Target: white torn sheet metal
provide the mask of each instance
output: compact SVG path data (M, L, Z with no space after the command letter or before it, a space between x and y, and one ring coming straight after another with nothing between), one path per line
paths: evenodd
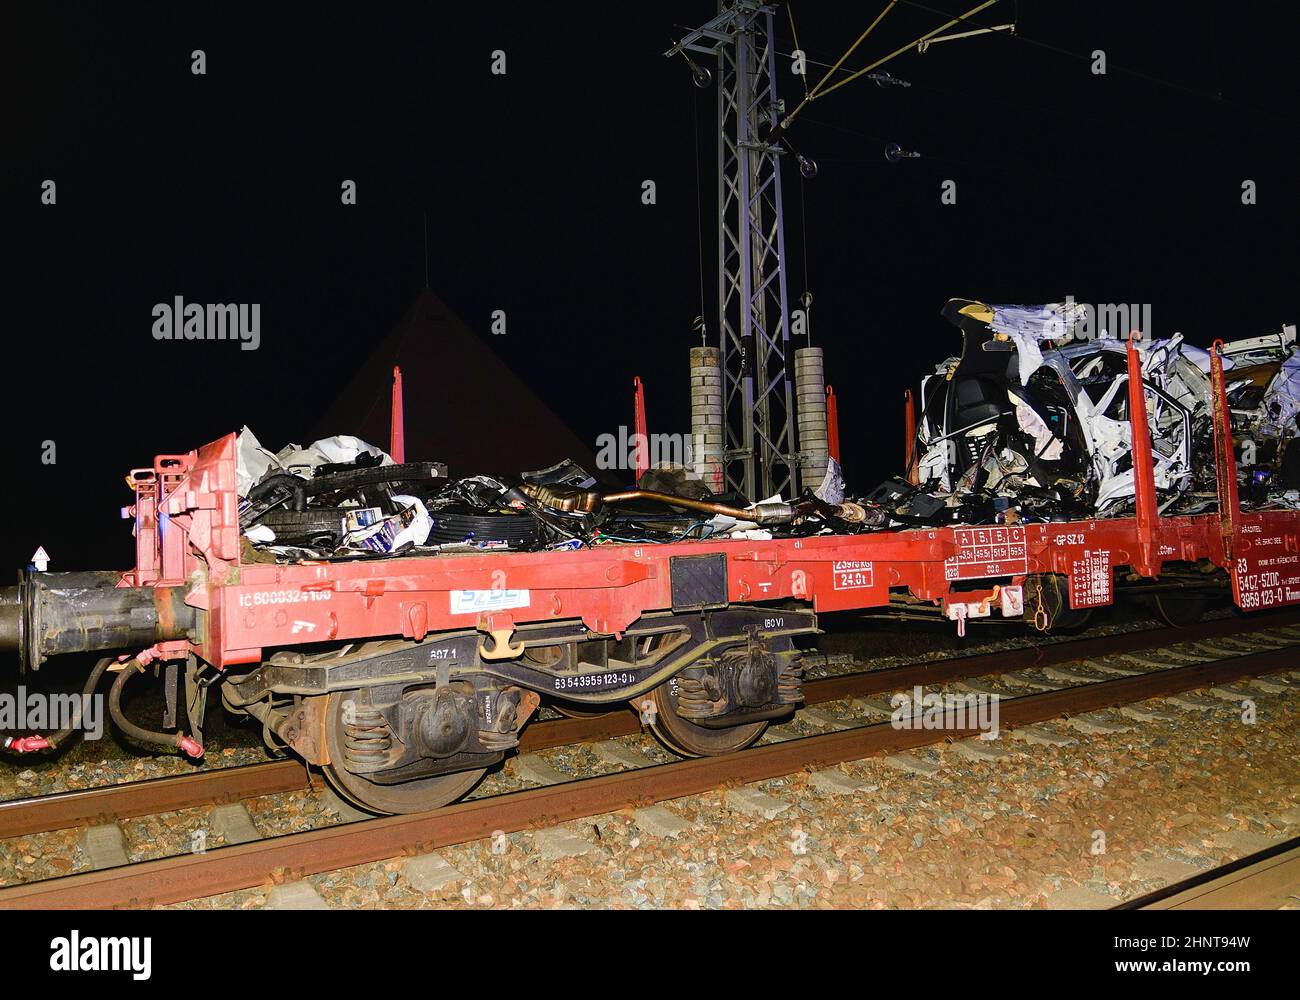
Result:
M834 504L842 504L846 498L846 483L839 462L831 456L828 460L827 470L821 483L815 491L817 498L827 503Z
M1278 373L1271 381L1264 392L1258 426L1264 433L1280 436L1296 426L1296 419L1300 412L1300 354L1292 353L1282 364Z
M358 456L367 453L381 456L381 465L393 465L393 459L379 448L353 436L341 435L320 439L304 447L296 444L290 444L273 454L262 445L250 428L244 426L238 435L236 443L237 457L236 479L239 496L246 496L251 487L261 481L269 470L310 476L310 471L323 464L344 464L354 462Z
M1020 380L1023 385L1042 364L1041 341L1068 341L1074 337L1076 329L1087 313L1080 304L1063 302L1036 306L1016 305L993 305L989 327L997 334L1010 339L1016 346Z

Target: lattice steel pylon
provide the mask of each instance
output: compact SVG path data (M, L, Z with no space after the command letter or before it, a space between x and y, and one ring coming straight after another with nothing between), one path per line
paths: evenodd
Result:
M789 328L781 176L782 149L763 140L785 113L776 92L776 55L772 32L775 7L755 0L719 0L718 16L686 36L667 55L688 51L715 56L718 117L718 336L722 353L726 484L755 500L779 493L791 497L799 487L799 462L795 444L792 384L787 367Z

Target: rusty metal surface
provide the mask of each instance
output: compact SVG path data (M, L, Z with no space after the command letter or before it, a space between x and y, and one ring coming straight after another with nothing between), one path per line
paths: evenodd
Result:
M221 768L182 775L11 800L0 801L0 840L69 828L304 789L309 786L309 774L301 761L293 759L235 767ZM536 723L524 730L519 747L520 753L640 732L640 720L631 712L619 710L610 715L591 719L562 719Z
M137 907L159 905L223 893L487 838L497 831L514 832L817 768L979 734L975 727L951 729L899 729L883 724L767 745L724 757L699 758L456 804L424 814L395 816L212 850L202 855L187 855L1 889L0 909ZM1244 676L1294 668L1295 646L1006 700L1000 705L1000 725L1007 730L1057 717L1228 682Z
M330 764L326 732L327 722L326 699L322 698L302 699L278 728L279 737L308 763L318 766Z
M299 760L285 760L268 763L217 769L129 783L0 802L0 839L199 806L233 801L305 788L308 784L307 770Z
M0 650L18 650L22 648L23 638L23 609L22 592L19 586L0 587Z
M49 656L99 650L138 649L155 643L193 639L198 611L185 604L185 587L173 586L137 588L119 586L123 574L111 571L39 572L28 569L21 572L19 586L0 589L0 651L18 651L20 673L38 669Z
M0 839L306 788L306 772L299 761L278 761L127 784L0 802ZM986 654L933 661L811 680L804 684L805 704L812 705L840 699L908 689L914 686L973 678L989 673L1060 664L1090 657L1140 651L1174 643L1215 638L1300 623L1300 611L1290 610L1246 619L1224 618L1177 629L1160 628ZM591 718L569 718L532 723L521 733L519 752L524 753L582 742L591 742L636 734L643 728L637 714L619 705L610 714Z

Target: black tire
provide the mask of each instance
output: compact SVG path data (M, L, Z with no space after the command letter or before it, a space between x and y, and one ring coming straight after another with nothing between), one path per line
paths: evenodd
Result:
M536 543L539 539L539 524L528 514L470 514L440 511L430 513L435 523L429 539L430 544L465 542L503 542L513 547L524 547Z
M455 543L464 541L483 542L502 542L513 548L527 547L539 542L539 525L531 516L524 514L467 514L431 511L434 524L427 544ZM341 538L341 525L346 510L339 508L317 508L299 512L281 509L268 511L257 521L275 531L277 544L304 544L315 541L332 541L335 545Z
M335 544L341 537L343 511L338 508L319 508L299 512L281 509L267 511L256 523L264 525L276 533L275 544L301 544L316 540L332 540Z

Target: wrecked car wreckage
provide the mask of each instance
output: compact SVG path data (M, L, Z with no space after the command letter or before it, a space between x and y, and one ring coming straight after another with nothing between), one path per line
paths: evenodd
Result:
M852 533L877 524L880 515L841 497L833 503L810 491L788 502L776 497L756 504L735 494L716 495L682 467L651 469L633 490L602 490L586 470L567 460L547 469L510 476L479 475L452 480L441 462L395 463L387 454L355 438L327 438L301 450L293 444L271 457L246 427L239 438L241 500L240 523L250 561L362 559L424 552L525 551L574 549L616 542L662 543L723 538L795 537L825 531Z
M941 313L962 331L964 349L922 380L920 413L906 471L858 499L848 499L836 462L819 488L789 500L777 496L756 503L736 493L713 494L697 475L679 466L656 467L629 490L608 489L570 460L535 472L449 479L446 466L435 462L400 463L357 438L337 437L270 455L246 427L239 438L241 523L251 561L363 559L424 552L571 550L617 542L653 544L728 538L753 540L934 526L1034 523L1131 516L1135 505L1125 338L1078 336L1083 307L1070 302L1036 306L998 305L953 298ZM1277 334L1225 343L1222 356L1244 509L1300 508L1300 448L1289 448L1300 412L1300 359L1293 325ZM1217 509L1209 352L1173 338L1138 342L1151 438L1155 488L1161 515L1194 514Z
M1127 340L1117 337L1077 338L1084 308L1071 302L1040 306L994 305L953 298L941 313L963 332L963 353L944 361L922 381L919 418L905 476L888 480L865 498L886 511L890 525L1011 524L1132 515L1135 490L1128 408ZM1248 509L1300 506L1300 449L1288 449L1300 410L1300 365L1293 325L1278 334L1230 342L1222 350L1243 505ZM1160 514L1191 514L1216 509L1210 354L1176 335L1169 339L1138 341Z

